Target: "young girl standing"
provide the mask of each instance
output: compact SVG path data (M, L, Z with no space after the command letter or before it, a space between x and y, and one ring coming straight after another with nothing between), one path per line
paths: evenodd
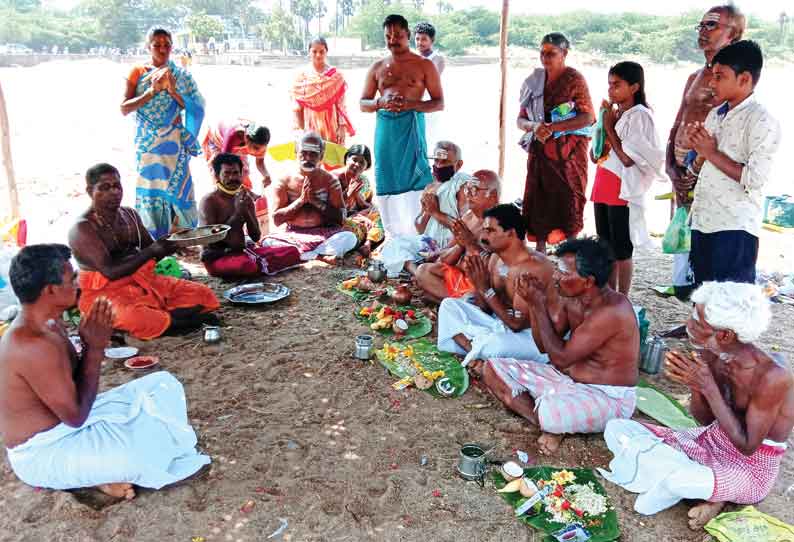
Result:
M598 165L591 197L594 205L597 235L611 246L616 261L608 284L614 289L628 296L630 290L633 271L632 259L634 247L648 246L650 242L644 218L645 196L654 179L662 180L660 172L664 161L664 151L660 143L651 111L646 102L643 67L638 63L627 61L616 64L608 72L608 91L609 101L602 102L605 143L602 156L595 157L591 148L590 158Z

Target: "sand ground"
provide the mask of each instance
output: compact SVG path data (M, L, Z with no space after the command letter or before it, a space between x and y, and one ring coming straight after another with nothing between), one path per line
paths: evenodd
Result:
M383 368L351 360L353 337L365 329L352 317L353 303L333 288L346 271L317 264L276 277L293 290L291 297L272 307L243 310L223 304L224 342L217 346L205 346L199 333L143 344L144 352L160 355L162 369L172 372L185 386L190 418L199 437L199 447L214 457L211 470L184 484L157 492L143 490L134 501L99 508L91 496L36 490L19 482L4 462L0 476L0 541L117 541L146 540L265 540L285 519L290 523L279 539L297 541L378 540L540 540L512 517L512 512L490 488L462 481L453 472L461 442L474 441L495 445L495 457L508 458L516 448L527 451L535 461L568 466L605 466L611 457L599 435L566 438L558 454L546 460L536 454L537 431L473 388L458 400L438 400L415 390L393 391ZM28 69L0 69L0 77L10 105L14 151L24 211L31 222L33 240L62 240L75 214L88 204L82 192L84 169L96 161L110 161L122 169L130 203L134 184L133 123L118 113L126 66L101 61L54 63ZM240 114L265 121L273 131L273 142L289 140L289 107L284 98L290 72L276 68L198 67L194 71L207 100L209 118ZM495 65L449 69L447 118L463 146L467 168L496 167L496 94L481 82L495 79ZM619 515L624 540L701 541L705 533L691 533L685 526L687 505L682 504L648 519L632 512L633 495L606 483ZM667 329L685 319L689 307L675 300L658 297L647 288L669 280L672 258L658 253L638 254L632 300L648 309L652 332ZM669 120L690 67L648 70L664 89L650 94L659 111L660 134L668 130ZM793 523L794 459L788 453L773 492L758 508ZM762 344L789 356L794 352L794 307L775 305L773 324ZM792 270L790 237L767 233L761 241L763 266L771 270ZM518 196L523 185L521 150L509 150L504 200ZM361 134L354 139L371 143L373 121L353 108L364 70L350 71L351 109ZM102 390L137 377L115 362L104 362ZM199 196L209 189L209 176L199 158L192 163ZM202 275L200 267L187 263L196 277L220 294L228 285ZM654 203L651 228L663 231L667 209ZM657 384L685 401L685 389L653 376ZM783 164L773 186L786 187L791 174ZM597 68L584 66L587 77L606 78ZM524 70L510 76L516 94Z

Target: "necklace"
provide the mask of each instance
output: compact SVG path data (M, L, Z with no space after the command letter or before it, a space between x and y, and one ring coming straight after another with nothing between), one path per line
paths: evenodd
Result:
M128 235L128 239L132 237L127 221L123 212L122 213L120 207L117 216L117 220L115 220L113 224L108 224L98 212L94 209L93 214L98 224L107 231L109 231L114 243L114 248L118 249L121 248L121 244L116 234L114 226L118 219L121 219L125 231Z

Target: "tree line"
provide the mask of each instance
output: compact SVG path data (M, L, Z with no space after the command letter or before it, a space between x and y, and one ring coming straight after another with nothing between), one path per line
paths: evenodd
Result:
M0 43L20 43L37 50L55 45L77 52L100 46L124 49L141 45L146 31L153 26L189 30L199 42L231 36L263 39L276 49L305 51L308 40L322 29L327 34L361 38L365 49L383 48L382 20L388 13L402 13L412 24L427 19L437 27L437 47L452 56L464 54L472 48L498 45L500 13L482 8L455 10L451 2L439 1L433 13L426 12L423 0L281 0L267 13L250 0L83 0L72 10L65 12L49 8L39 0L0 0ZM577 50L612 56L642 55L656 62L702 61L702 54L697 50L694 26L702 15L702 11L691 11L673 16L658 16L632 13L604 14L582 11L553 15L515 15L511 17L508 38L509 45L536 48L544 34L553 31L564 32ZM776 22L749 16L746 36L759 42L768 57L794 58L794 33L788 16L782 12Z

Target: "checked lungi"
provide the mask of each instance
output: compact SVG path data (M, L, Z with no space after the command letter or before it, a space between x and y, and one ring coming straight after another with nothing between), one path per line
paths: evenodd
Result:
M636 387L614 386L578 383L548 364L505 358L495 358L488 361L498 377L511 388L514 397L527 391L534 400L539 425L542 431L555 434L576 433L601 433L609 420L619 418L630 418L636 406Z

